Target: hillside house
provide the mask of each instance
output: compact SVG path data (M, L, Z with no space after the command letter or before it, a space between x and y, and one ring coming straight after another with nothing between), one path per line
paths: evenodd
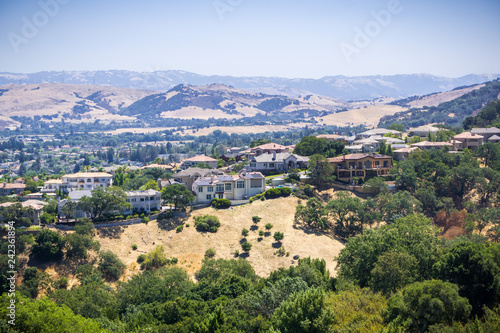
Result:
M123 212L126 214L132 214L134 211L150 213L152 211L157 211L161 209L161 192L150 189L149 190L125 191L127 197L126 201L132 205L132 209Z
M474 135L478 135L483 136L483 143L490 142L497 142L496 138L495 137L492 141L491 138L495 136L500 138L500 129L499 129L495 127L491 127L489 128L474 128L469 132Z
M476 149L483 144L483 137L484 136L469 132L464 132L462 133L454 136L453 142L455 147L460 150L463 149L468 148L466 149L472 150Z
M419 127L411 128L409 129L408 134L409 137L414 136L418 136L424 138L428 136L430 132L430 134L436 135L437 133L440 129L431 125L424 125Z
M283 153L290 152L291 148L292 147L284 146L279 144L273 143L268 143L251 148L251 153L255 154L255 156L258 156L264 154Z
M423 141L421 142L416 143L409 145L413 148L419 148L423 150L428 150L435 149L439 150L444 148L447 147L451 150L455 150L455 146L451 143L447 142L435 142Z
M217 164L218 160L210 157L208 156L201 155L190 158L184 160L181 165L181 169L186 169L198 165L196 164L204 163L208 164L211 168L217 168Z
M64 175L61 179L57 179L49 180L44 183L44 187L41 192L55 192L61 190L68 192L74 190L92 190L97 187L101 187L104 189L112 185L113 176L111 174L103 172L77 172L79 173Z
M388 176L393 166L393 160L391 156L370 153L370 154L362 153L364 154L350 154L327 159L334 169L337 180L349 183L353 182L355 178L361 179L363 182L366 176Z
M31 221L31 223L35 225L39 225L40 223L40 215L41 215L43 211L43 207L48 203L43 201L37 200L29 200L21 202L22 207L25 208L29 208L27 214L22 217L28 217ZM0 207L8 207L15 204L17 204L13 202L7 202L0 204Z
M0 196L4 196L11 195L15 194L16 195L20 195L24 190L25 192L26 185L21 183L10 183L2 182L4 183L0 183Z
M196 203L200 204L209 203L214 199L245 200L257 194L264 192L265 188L265 177L259 172L250 172L237 175L223 175L199 178L192 184L192 190L196 197Z
M401 161L407 159L410 154L414 151L420 149L416 147L411 147L409 148L404 148L398 149L393 151L394 160L399 161Z
M172 176L173 181L171 181L167 184L165 182L165 186L169 184L176 183L182 184L189 189L191 189L194 181L198 179L198 178L223 175L224 173L217 169L208 169L193 167L187 169L179 171ZM163 181L161 183L161 187L165 187Z
M285 172L291 169L298 169L307 168L310 158L290 153L266 153L256 156L251 156L249 160L249 169L252 171L267 172L272 171L281 172Z
M397 135L395 136L401 137L402 133L402 132L394 130L392 130L381 128L375 128L377 129L372 129L367 131L356 134L356 140L366 139L377 135L383 136L387 134Z

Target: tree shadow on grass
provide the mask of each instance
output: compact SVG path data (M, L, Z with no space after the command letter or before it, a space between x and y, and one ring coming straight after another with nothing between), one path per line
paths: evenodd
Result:
M247 252L243 252L241 253L240 253L239 257L245 259L249 257L249 253Z
M247 243L247 239L245 237L243 238L238 242L241 244L245 243L246 241Z
M251 232L252 231L258 230L259 227L256 225L252 225L250 228Z
M179 226L184 224L187 220L187 217L181 218L183 217L172 217L174 218L160 219L157 220L157 224L159 228L165 231L170 231L175 229Z
M114 226L112 227L108 227L95 229L97 234L101 237L103 238L118 239L121 237L124 232L126 227L129 227L127 226Z
M273 248L278 249L282 246L282 242L280 241L275 241L277 242L273 242L272 245Z

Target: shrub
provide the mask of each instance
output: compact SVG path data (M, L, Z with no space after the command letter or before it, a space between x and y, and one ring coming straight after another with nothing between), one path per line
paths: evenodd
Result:
M265 200L264 193L260 193L262 194L258 194L254 196L249 199L251 203L252 202L258 200Z
M284 197L290 196L290 195L292 192L291 188L287 187L282 187L284 188L280 188L281 196Z
M256 216L252 216L252 219L253 223L258 224L256 223L260 222L261 218L262 217Z
M244 235L244 237L248 236L249 232L249 230L245 228L243 228L241 233L243 237Z
M262 237L264 236L264 231L262 230L259 231L259 236Z
M60 279L56 281L56 285L58 289L67 289L68 284L69 282L67 277L61 277Z
M143 222L147 224L150 220L149 217L143 217Z
M138 247L137 244L132 244L132 248L134 251L137 250Z
M195 217L195 226L198 231L205 232L213 232L213 233L217 232L218 228L219 226L220 228L220 222L217 217L210 215L205 215L203 216L199 216Z
M178 226L177 225L176 232L178 233L183 231L184 226L182 225Z
M137 263L143 263L146 257L146 255L144 254L142 254L138 256L137 259Z
M265 229L268 230L272 229L273 227L274 226L270 223L268 223L265 225Z
M141 268L148 270L152 270L163 266L167 264L167 260L166 256L164 252L164 247L162 246L157 246L153 251L147 254L146 255L144 261L141 266Z
M190 224L188 223L184 226L189 227L190 227Z
M178 258L177 257L173 257L172 259L171 257L171 263L173 264L177 264L178 262Z
M235 250L234 255L236 257L238 257L240 255L239 250Z
M231 205L231 204L230 200L226 199L213 199L211 203L212 208L221 209L229 208Z
M248 252L251 250L252 244L246 241L242 243L241 246L243 250L243 251Z
M210 249L207 249L205 253L205 257L209 258L213 258L216 254L216 251L212 248L208 248Z
M284 236L284 233L280 232L275 232L273 238L274 236L275 241L279 241L283 240Z
M285 197L290 195L291 193L291 189L287 187L282 187L284 188L272 188L267 190L264 194L265 198L267 199L271 199L281 197Z
M168 210L162 213L158 216L158 219L162 220L165 219L173 218L173 212L172 210Z
M115 214L114 219L119 220L123 220L124 218L124 216L122 215L116 215Z

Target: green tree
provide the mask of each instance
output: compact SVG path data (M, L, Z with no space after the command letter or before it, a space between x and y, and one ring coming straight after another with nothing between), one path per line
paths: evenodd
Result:
M246 241L241 244L242 250L246 252L250 252L251 248L252 248L252 244Z
M496 244L478 243L473 243L468 241L457 243L445 253L435 265L434 270L437 277L443 280L457 284L461 295L468 298L473 307L475 313L480 313L484 305L489 306L493 306L497 304L500 299L500 268L499 261L500 245Z
M79 205L82 209L84 211L90 215L92 219L100 219L103 214L119 210L131 208L131 204L126 202L126 194L121 188L115 187L108 187L104 190L102 187L97 187L91 191L91 197L83 196L79 201Z
M400 253L404 252L415 257L418 262L418 271L421 279L427 279L431 278L433 264L437 261L440 241L438 237L439 230L433 224L430 220L421 215L411 215L404 218L400 218L393 223L372 229L367 229L359 236L348 239L346 247L342 249L337 260L337 264L340 268L339 273L339 277L352 281L362 287L370 286L371 273L381 255L387 252L396 252Z
M378 257L378 258L371 273L370 288L375 291L379 291L388 296L392 293L405 286L419 280L418 263L417 259L412 255L405 252L386 252Z
M59 306L54 302L47 298L43 298L39 300L31 300L23 296L16 294L15 298L16 304L16 323L15 328L17 332L34 333L72 332L87 333L103 333L109 331L102 328L101 324L91 319L87 319L79 315L75 315L71 309L65 305ZM7 319L7 308L12 298L5 294L0 299L0 316Z
M310 174L312 184L318 187L324 186L333 181L334 177L333 172L334 172L333 168L326 157L322 155L317 154L311 156L309 160L309 176Z
M99 253L100 260L99 258L98 268L107 280L117 280L123 273L126 267L124 263L118 258L119 257L110 250Z
M183 210L193 202L195 198L191 191L184 186L179 184L173 184L168 186L163 189L161 197L166 203L173 204L175 210Z
M317 227L324 230L328 229L330 226L328 219L328 212L323 204L316 198L310 198L306 203L306 205L298 204L296 210L295 217L295 221L304 223L310 227Z
M379 177L375 177L366 181L363 186L363 190L373 195L377 195L381 193L385 193L389 192L389 188L387 184L384 179L385 178Z
M387 318L389 322L394 322L396 325L405 327L406 331L415 332L425 332L430 325L440 323L444 323L450 325L457 321L463 321L467 319L471 311L471 307L467 299L459 296L458 287L451 283L438 280L428 280L414 283L407 286L400 292L391 297L388 301Z
M75 210L77 206L77 203L73 201L68 200L65 203L61 208L60 213L62 216L66 217L67 221L70 219L75 217Z
M32 248L32 253L37 260L44 261L58 260L62 259L63 253L63 249L65 242L63 238L56 232L48 229L44 229L35 237L35 243Z
M272 321L274 328L283 333L296 333L309 332L313 333L329 332L329 327L332 323L334 318L329 308L325 307L326 294L321 288L311 288L310 289L296 293L283 302L276 310L272 317Z
M88 249L96 252L100 250L100 244L98 241L94 241L90 235L84 235L76 233L70 233L72 234L67 234L64 238L66 253L66 258L70 260L79 260L88 258Z

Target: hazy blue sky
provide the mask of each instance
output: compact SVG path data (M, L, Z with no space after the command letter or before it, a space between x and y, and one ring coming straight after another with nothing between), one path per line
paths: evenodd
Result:
M316 78L331 75L358 75L422 73L455 77L471 73L500 73L500 0L308 0L192 0L188 1L152 0L124 0L120 1L94 0L0 0L0 71L28 73L49 70L93 70L122 69L140 71L169 70L183 70L210 75L305 77Z

